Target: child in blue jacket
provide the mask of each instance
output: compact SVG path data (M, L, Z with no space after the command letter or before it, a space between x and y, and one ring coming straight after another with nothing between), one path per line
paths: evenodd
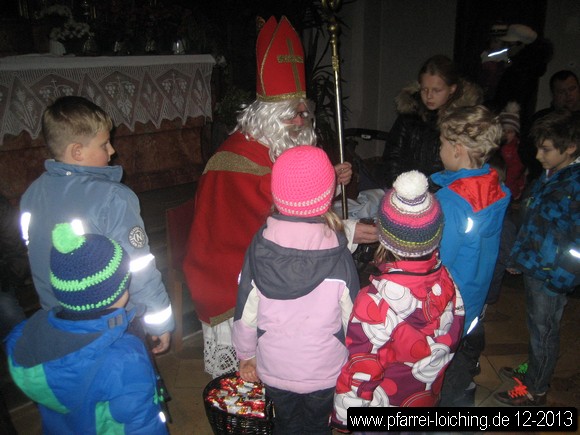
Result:
M7 338L9 370L14 381L28 397L38 403L44 434L142 434L163 435L168 434L156 386L157 381L150 357L142 340L126 330L136 313L124 309L129 296L127 289L131 278L129 256L119 243L98 234L84 234L69 223L56 225L52 233L53 247L50 254L50 278L52 290L61 306L48 311L40 310L29 319L16 326Z
M54 158L45 161L45 172L32 183L23 195L20 205L22 233L27 244L33 281L42 309L49 310L59 304L51 290L48 259L51 248L50 234L56 224L80 218L87 232L103 235L119 242L132 260L140 260L142 267L135 271L128 290L130 296L128 308L144 305L147 309L138 319L155 343L152 352L158 354L168 349L170 342L170 334L174 327L174 319L169 298L149 246L149 241L141 216L138 196L121 182L123 171L121 166L108 164L115 152L110 140L111 131L113 127L111 118L104 110L84 97L74 96L66 96L56 99L44 112L42 118L42 130L48 148Z
M546 395L559 356L560 323L568 296L580 283L580 114L565 111L551 113L535 122L531 130L537 149L536 159L540 162L545 172L531 187L529 196L523 203L525 214L511 254L512 262L523 274L526 295L527 323L530 336L527 371L523 377L511 368L501 370L513 373L516 383L515 387L509 391L496 393L494 397L501 403L513 406L540 406L546 404Z
M498 254L503 220L511 197L509 190L499 181L498 173L485 163L499 147L502 131L498 117L482 105L460 108L443 116L440 124L441 144L440 153L445 170L431 176L432 181L442 188L435 194L442 207L444 218L444 227L440 251L441 260L449 270L461 293L465 308L465 320L464 333L459 348L446 373L441 396L440 406L473 406L475 390L473 376L477 374L480 354L484 346L484 331L480 321Z

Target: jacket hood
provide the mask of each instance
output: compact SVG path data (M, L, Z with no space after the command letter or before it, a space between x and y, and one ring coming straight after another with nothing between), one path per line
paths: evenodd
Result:
M98 177L112 180L113 181L120 182L123 175L123 168L118 165L98 167L96 166L82 166L63 163L52 159L45 160L45 170L52 176L66 176L72 174L89 174Z
M429 322L436 318L440 318L448 307L448 304L456 298L456 291L454 283L438 257L438 253L433 253L430 259L424 260L400 260L383 264L379 266L380 275L372 276L372 284L378 292L389 304L389 310L407 318L411 305L398 302L402 299L397 300L395 287L385 287L380 285L380 280L397 284L410 293L414 299L423 301L423 312L426 316L423 323L417 318L413 318L414 326L419 329Z
M347 245L346 237L341 233L337 233L339 244L336 248L316 250L303 250L283 247L271 241L264 238L262 234L265 225L258 232L249 249L248 257L253 277L257 286L266 297L274 299L296 299L309 293L315 289L326 279L335 277L345 277L343 267L336 267L345 264L341 261L344 255L350 255ZM277 219L288 220L292 218L277 215ZM312 222L320 223L320 218L312 218ZM309 221L307 218L301 221Z
M469 169L464 168L456 171L445 170L435 173L431 175L431 180L436 184L441 187L446 187L458 180L463 179L469 177L474 177L484 175L490 173L491 169L490 165L486 163L481 168Z
M427 111L420 98L420 88L419 83L415 81L404 87L395 99L396 107L399 114L415 114L420 115ZM461 95L450 103L447 109L452 109L457 107L472 106L480 104L483 100L483 91L479 86L464 79L460 79L460 84L459 89L463 89Z
M61 307L56 307L50 311L40 310L26 322L22 326L22 336L14 345L14 361L23 367L28 368L51 361L58 360L79 351L103 336L105 332L109 331L106 342L95 350L99 353L102 347L121 336L123 332L127 330L129 322L134 317L134 312L127 312L123 307L96 319L79 321L61 319L56 316Z
M439 190L436 194L441 201L441 195L458 195L467 202L472 218L481 224L474 223L482 236L490 236L498 230L491 224L497 220L497 208L506 208L512 196L505 186L499 184L497 171L490 168L489 164L485 164L481 169L462 169L458 171L443 171L432 175L431 178L434 183L442 187L446 187L449 191ZM454 224L463 227L463 222L455 222ZM465 223L467 229L469 224Z

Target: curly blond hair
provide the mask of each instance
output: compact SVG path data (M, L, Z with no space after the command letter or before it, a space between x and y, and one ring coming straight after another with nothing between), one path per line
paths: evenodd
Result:
M499 147L502 134L502 129L498 116L482 105L467 107L460 107L446 113L441 119L439 123L441 135L451 143L460 143L466 147L471 162L474 167L482 167Z

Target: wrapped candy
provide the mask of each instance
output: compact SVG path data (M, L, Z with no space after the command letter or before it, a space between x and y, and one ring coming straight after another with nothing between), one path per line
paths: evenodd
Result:
M237 372L235 377L224 378L220 380L219 388L212 388L208 393L205 399L214 406L221 409L230 414L250 417L265 418L265 392L263 384L246 382L240 378Z

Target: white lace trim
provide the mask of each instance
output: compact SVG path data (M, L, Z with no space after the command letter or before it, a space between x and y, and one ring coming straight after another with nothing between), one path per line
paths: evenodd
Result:
M202 322L202 329L204 340L204 359L205 371L214 378L216 378L222 375L233 372L238 370L239 366L237 355L232 344L232 337L233 319L232 318L213 327L207 324Z

